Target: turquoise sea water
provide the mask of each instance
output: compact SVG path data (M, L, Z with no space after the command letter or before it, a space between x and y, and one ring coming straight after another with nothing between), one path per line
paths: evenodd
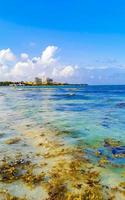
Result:
M113 138L121 141L125 144L125 86L90 86L84 87L79 85L77 86L67 86L33 87L0 87L0 128L1 132L5 132L9 134L19 134L17 133L13 133L14 130L11 130L12 125L17 125L21 123L28 123L33 126L36 127L40 125L53 127L58 129L62 131L69 131L69 136L67 133L66 139L72 143L76 143L80 140L86 141L91 147L95 147L96 144L101 147L101 143L103 142L105 138Z
M14 155L15 153L20 151L26 153L34 150L28 146L28 148L22 141L20 144L8 145L4 142L8 139L16 136L17 137L21 135L23 129L27 128L35 130L40 127L46 127L53 130L58 130L63 136L64 141L72 145L79 145L86 153L86 157L97 166L99 159L95 152L98 152L108 160L111 165L107 167L114 173L119 175L124 168L125 162L125 147L124 149L125 143L125 86L90 86L71 85L67 86L60 86L38 87L0 87L0 155L2 160L6 156ZM119 146L106 146L105 141L108 139L119 141L119 145L122 149L122 156L114 157L113 149ZM115 149L119 155L121 155L120 149ZM115 168L111 167L115 164ZM109 176L109 178L113 178Z

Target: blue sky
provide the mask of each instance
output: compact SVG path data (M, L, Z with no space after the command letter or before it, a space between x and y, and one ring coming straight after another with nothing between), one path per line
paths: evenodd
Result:
M38 1L30 0L12 0L14 1L7 0L1 1L0 12L0 73L0 80L13 79L32 79L37 75L43 75L50 76L59 81L80 82L92 84L125 84L125 23L125 1L123 0L116 1L110 0L101 1L97 0L68 0L52 0L54 1L46 0L36 0ZM37 62L33 64L34 57L37 57ZM31 65L32 74L28 74Z

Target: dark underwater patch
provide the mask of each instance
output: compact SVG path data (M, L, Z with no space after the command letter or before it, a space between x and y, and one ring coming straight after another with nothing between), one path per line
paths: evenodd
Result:
M120 102L122 103L117 103L116 106L118 108L125 108L125 102Z

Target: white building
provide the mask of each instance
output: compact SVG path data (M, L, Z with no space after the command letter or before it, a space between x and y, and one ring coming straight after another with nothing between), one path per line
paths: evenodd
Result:
M42 84L47 84L47 77L46 76L42 76L41 78L42 82Z
M44 84L52 84L53 83L53 79L50 78L45 76L40 77L42 78L36 77L35 79L35 83L39 85Z

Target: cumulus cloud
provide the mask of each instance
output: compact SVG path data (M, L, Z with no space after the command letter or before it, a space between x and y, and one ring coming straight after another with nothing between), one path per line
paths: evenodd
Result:
M22 61L27 61L29 57L29 55L25 53L21 53L20 57Z
M76 65L71 65L70 63L65 65L57 56L56 54L58 50L58 47L56 46L51 45L51 46L46 47L40 54L33 57L24 52L19 55L15 55L11 49L9 48L0 50L0 81L8 80L17 81L23 81L21 80L28 81L33 80L36 76L40 77L45 76L52 78L56 81L62 81L67 82L97 84L110 84L113 79L115 83L124 83L125 69L125 65L124 63L122 64L117 61L113 60L109 60L106 62L98 62L86 64L81 64L80 68Z
M54 63L56 60L54 57L55 54L58 48L59 47L53 46L48 46L43 52L41 56L41 62L44 66L44 64L47 65Z
M25 62L19 62L21 61L17 62L10 72L10 75L14 77L22 78L26 77L25 78L32 72L32 62L29 61Z
M53 71L53 75L56 76L66 77L70 77L74 75L77 68L78 67L69 65L67 66L66 66L61 69L54 68Z
M0 62L4 64L4 63L11 62L15 61L16 57L11 50L12 49L7 48L9 49L4 49L0 51Z
M65 77L72 76L74 74L75 70L72 66L65 66L67 67L63 67L65 68L60 71L60 75Z
M11 49L4 49L0 51L0 81L5 80L12 80L16 81L27 80L32 80L37 76L47 76L51 77L55 79L58 77L58 79L64 77L64 78L73 77L78 67L77 66L67 65L61 64L61 63L55 55L58 49L58 47L56 46L49 46L45 48L45 49L41 54L40 56L33 57L30 59L28 54L26 53L21 53L18 60L17 58L16 60L16 55L13 53Z

